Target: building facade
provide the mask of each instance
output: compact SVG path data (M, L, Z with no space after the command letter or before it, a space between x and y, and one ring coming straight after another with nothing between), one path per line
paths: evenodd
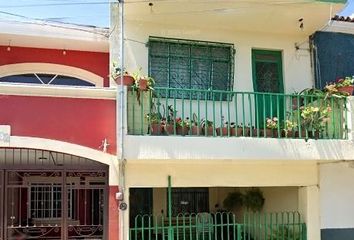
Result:
M117 239L118 227L118 207L115 197L118 187L118 180L116 170L116 115L115 91L109 89L109 60L107 30L68 24L49 24L45 22L19 22L1 23L0 44L1 58L0 62L1 104L3 111L1 119L1 200L0 239Z
M326 98L302 91L316 85L313 48L309 37L328 23L329 15L333 16L344 6L342 1L255 1L234 2L162 1L145 2L127 1L123 4L111 4L111 30L77 25L30 22L25 24L17 22L0 24L0 85L1 91L0 146L0 239L62 239L183 240L298 239L304 240L351 239L350 203L353 195L349 189L352 176L353 146L353 98ZM112 76L113 62L129 71L155 78L154 90L142 91L129 87L117 85ZM308 110L316 119L309 122L303 110Z
M124 201L128 203L128 209L123 212L124 230L124 239L183 239L187 238L198 239L339 239L338 231L327 233L332 212L328 209L332 201L321 194L335 186L328 186L324 181L332 182L332 177L326 174L337 175L336 171L326 170L330 165L347 167L353 159L353 146L351 131L350 102L336 104L326 103L314 95L301 99L305 89L315 87L313 48L309 37L316 31L330 23L329 11L332 16L343 7L342 3L325 1L295 2L254 1L214 3L184 2L140 4L127 1L124 10L124 66L130 73L138 69L154 78L156 82L152 95L141 93L137 100L134 92L127 92L126 134L124 140ZM313 107L325 112L324 106L330 107L330 120L321 127L320 134L303 122L303 110ZM246 199L251 193L261 192L264 203L261 211L255 214ZM290 132L283 133L287 123L292 126ZM228 203L232 198L236 205L231 208ZM119 50L123 47L118 44L114 49Z

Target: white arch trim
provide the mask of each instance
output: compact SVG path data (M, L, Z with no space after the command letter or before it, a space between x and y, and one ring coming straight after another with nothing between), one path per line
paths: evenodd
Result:
M10 136L10 145L7 147L18 148L23 148L38 149L59 152L73 155L85 158L99 162L105 164L109 166L109 185L118 185L118 164L117 157L114 155L108 154L101 151L75 144L65 142L61 141L42 138L31 137L15 136Z
M93 84L97 87L103 87L103 83L104 79L100 76L86 70L70 66L57 64L47 63L18 63L5 65L0 66L0 78L13 75L33 73L51 74L55 74L69 76L84 80Z

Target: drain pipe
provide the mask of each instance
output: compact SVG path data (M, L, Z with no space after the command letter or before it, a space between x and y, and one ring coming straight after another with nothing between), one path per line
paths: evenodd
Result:
M117 100L119 111L117 111L119 118L117 126L118 128L118 134L117 138L118 142L118 154L117 158L119 167L119 191L122 196L121 202L119 206L119 240L125 240L124 217L124 211L126 210L126 206L124 197L125 193L125 166L124 151L125 119L125 91L123 83L123 79L125 66L124 61L124 4L124 0L118 0L119 8L118 6L119 15L118 19L120 28L120 35L119 39L120 51L120 67L121 71L120 80L120 85L117 86Z

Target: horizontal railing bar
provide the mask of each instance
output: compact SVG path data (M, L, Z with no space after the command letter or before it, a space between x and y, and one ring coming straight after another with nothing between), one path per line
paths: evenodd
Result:
M284 96L288 97L313 98L317 98L322 96L310 94L291 94L285 93L265 92L260 92L240 91L231 91L212 89L189 89L179 88L159 87L154 87L154 90L158 92L161 91L182 91L196 93L194 92L209 93L214 93L235 94L240 94L261 95L265 95ZM330 98L338 99L340 98L333 96L329 96L325 99L332 99Z

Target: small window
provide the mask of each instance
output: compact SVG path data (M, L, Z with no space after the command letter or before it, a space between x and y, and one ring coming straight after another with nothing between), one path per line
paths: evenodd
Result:
M47 74L32 73L28 74L23 74L7 76L0 78L0 82L18 83L35 84L56 85L78 86L95 86L95 85L87 81L73 77L69 76L53 74Z
M51 184L35 183L31 183L30 192L30 208L31 218L38 219L53 219L61 217L62 201L62 189L60 184ZM68 191L69 199L71 194ZM69 209L69 216L71 212Z
M232 44L205 42L186 40L170 39L154 37L150 37L149 42L149 74L155 79L157 87L177 88L186 89L215 90L231 91L233 86L234 52L234 48ZM175 96L173 97L197 98L202 99L207 98L203 94L194 92L191 96ZM208 99L217 99L220 97L226 101L225 95L211 96L209 93ZM171 98L171 93L168 94ZM202 95L197 96L197 93Z

